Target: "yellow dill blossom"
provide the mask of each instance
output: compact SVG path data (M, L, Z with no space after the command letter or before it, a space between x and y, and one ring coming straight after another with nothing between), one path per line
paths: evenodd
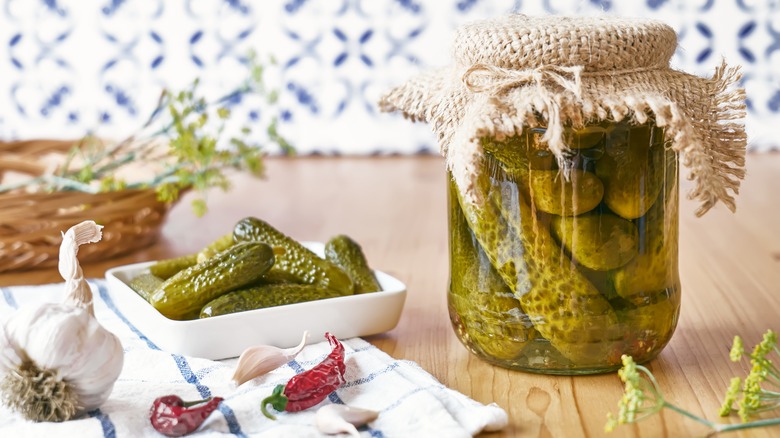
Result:
M624 383L624 393L618 404L618 413L616 418L612 413L608 413L605 431L609 432L613 430L619 425L637 422L657 412L664 407L664 400L661 396L654 378L648 369L635 363L631 356L623 355L622 360L623 367L618 371L618 375ZM643 379L639 372L644 373L649 380Z
M768 356L773 352L780 354L778 346L778 335L769 329L765 334L761 343L755 346L751 354L746 355L741 337L736 336L730 354L731 360L736 361L745 356L749 356L752 367L747 377L743 380L738 377L732 378L719 412L721 416L726 416L733 412L735 401L737 405L737 411L743 422L736 424L721 424L710 421L674 405L665 400L656 379L648 369L640 365L636 365L631 357L626 355L622 356L623 366L617 373L625 384L624 394L618 404L618 415L608 413L605 431L610 432L621 424L635 423L665 408L672 410L710 428L714 433L770 426L780 425L780 417L762 419L749 421L751 416L780 408L780 371ZM736 401L741 392L741 400ZM772 390L765 388L771 386Z
M725 394L724 401L719 412L719 416L725 416L729 415L732 411L734 402L735 403L740 390L740 386L742 382L739 377L735 377L731 379L729 388Z
M780 388L780 372L768 356L772 352L780 353L777 346L778 335L769 329L764 335L762 341L756 345L750 355L751 371L742 383L742 397L737 404L738 408L737 412L743 422L748 422L752 416L780 407L780 393L762 388L762 385L765 381L776 388ZM727 400L732 393L736 397L737 393L730 387L726 395ZM723 406L721 410L727 416L731 409L727 410ZM732 350L732 354L736 348L736 337L735 339L735 346Z
M745 352L743 342L739 336L735 336L732 347L730 351L730 360L733 362L737 362L741 359Z
M758 361L763 361L769 353L777 350L777 346L778 338L777 334L771 330L768 330L764 335L762 341L755 347L751 358Z

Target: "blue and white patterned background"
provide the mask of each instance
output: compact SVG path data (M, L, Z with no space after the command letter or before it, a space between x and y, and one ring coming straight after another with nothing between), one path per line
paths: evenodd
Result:
M435 151L435 140L426 125L412 125L398 116L377 113L375 103L381 92L423 68L448 64L454 28L466 22L510 11L532 14L612 14L651 17L666 21L678 31L680 44L673 66L693 73L710 75L723 55L730 64L743 64L749 100L748 131L752 150L770 150L780 145L776 129L780 124L780 0L293 0L0 0L0 138L74 138L90 132L117 139L137 129L149 114L162 87L181 88L198 76L207 95L220 96L234 88L246 72L240 65L249 48L278 59L276 75L282 95L277 108L265 108L258 99L246 98L233 102L234 117L252 122L277 112L281 119L280 131L303 153L379 154Z

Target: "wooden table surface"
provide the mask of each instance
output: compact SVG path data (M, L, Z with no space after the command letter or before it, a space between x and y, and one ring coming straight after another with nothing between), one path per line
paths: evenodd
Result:
M269 158L265 181L236 176L233 190L227 194L215 192L209 196L210 213L199 219L190 214L187 198L173 209L156 245L133 254L84 267L88 276L99 277L111 266L193 252L229 230L237 220L250 215L261 217L296 239L324 241L336 233L346 233L361 243L372 265L401 279L408 285L407 301L399 324L393 331L367 339L394 357L415 361L446 385L484 403L495 402L508 411L511 423L505 430L490 437L603 437L606 412L615 410L623 389L616 374L579 377L561 377L530 374L491 366L468 353L453 334L446 310L446 289L448 282L448 257L444 162L438 157L322 158ZM695 413L716 421L722 396L732 376L745 376L749 365L729 362L728 353L734 334L740 334L751 348L768 328L780 330L780 154L749 155L747 176L734 215L720 205L701 219L693 216L694 204L686 199L681 206L680 269L683 289L682 316L672 341L650 365L668 400ZM608 436L702 436L708 429L668 410L637 425L623 426ZM0 285L32 284L61 281L55 270L0 274ZM731 436L780 437L780 426ZM683 194L691 184L683 182Z

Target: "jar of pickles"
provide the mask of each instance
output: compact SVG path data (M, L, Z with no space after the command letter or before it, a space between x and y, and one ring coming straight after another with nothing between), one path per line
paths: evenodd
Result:
M456 34L454 67L426 73L389 92L380 103L385 110L402 110L407 116L432 122L447 160L450 274L447 302L455 333L468 349L485 360L509 368L553 374L588 374L618 369L622 355L631 355L638 364L653 359L670 340L679 319L681 290L678 269L679 202L678 161L690 166L696 185L691 195L701 200L700 215L720 200L733 209L733 196L744 173L744 92L735 87L739 72L722 65L709 80L669 69L669 61L676 46L676 34L668 26L652 21L600 18L529 17L513 15L467 25Z
M449 187L449 206L451 279L448 300L450 315L457 334L470 350L489 361L522 369L569 373L600 371L606 365L619 363L622 354L631 354L638 362L653 358L670 339L678 319L680 297L679 278L677 270L678 218L677 154L666 147L663 130L648 123L605 122L578 130L566 129L573 152L567 157L575 163L566 176L540 138L545 129L532 129L502 142L485 140L481 175L477 185L485 204L476 206L465 201L453 182Z

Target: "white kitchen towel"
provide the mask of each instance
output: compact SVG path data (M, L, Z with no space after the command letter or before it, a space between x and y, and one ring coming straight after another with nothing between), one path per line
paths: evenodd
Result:
M321 437L314 425L314 415L319 406L329 403L338 403L379 411L379 418L360 430L363 437L469 437L485 431L502 429L507 423L507 413L495 404L483 405L456 391L449 389L413 362L395 359L360 338L342 340L346 351L346 383L319 405L299 413L280 413L274 422L260 413L260 402L279 384L284 384L294 375L311 368L322 360L331 350L324 337L317 343L317 334L312 334L309 345L293 361L262 377L238 386L231 381L236 359L214 361L174 354L161 350L143 333L130 323L112 301L104 279L90 280L93 291L96 317L104 326L120 337L126 354L123 370L107 402L87 416L62 423L36 423L27 421L4 407L0 407L0 437L161 437L151 426L148 417L153 400L159 396L174 394L186 400L197 400L218 395L226 399L193 436L205 437L232 435L242 437ZM0 287L0 322L4 322L16 308L46 301L60 301L63 291L63 283L40 286Z

